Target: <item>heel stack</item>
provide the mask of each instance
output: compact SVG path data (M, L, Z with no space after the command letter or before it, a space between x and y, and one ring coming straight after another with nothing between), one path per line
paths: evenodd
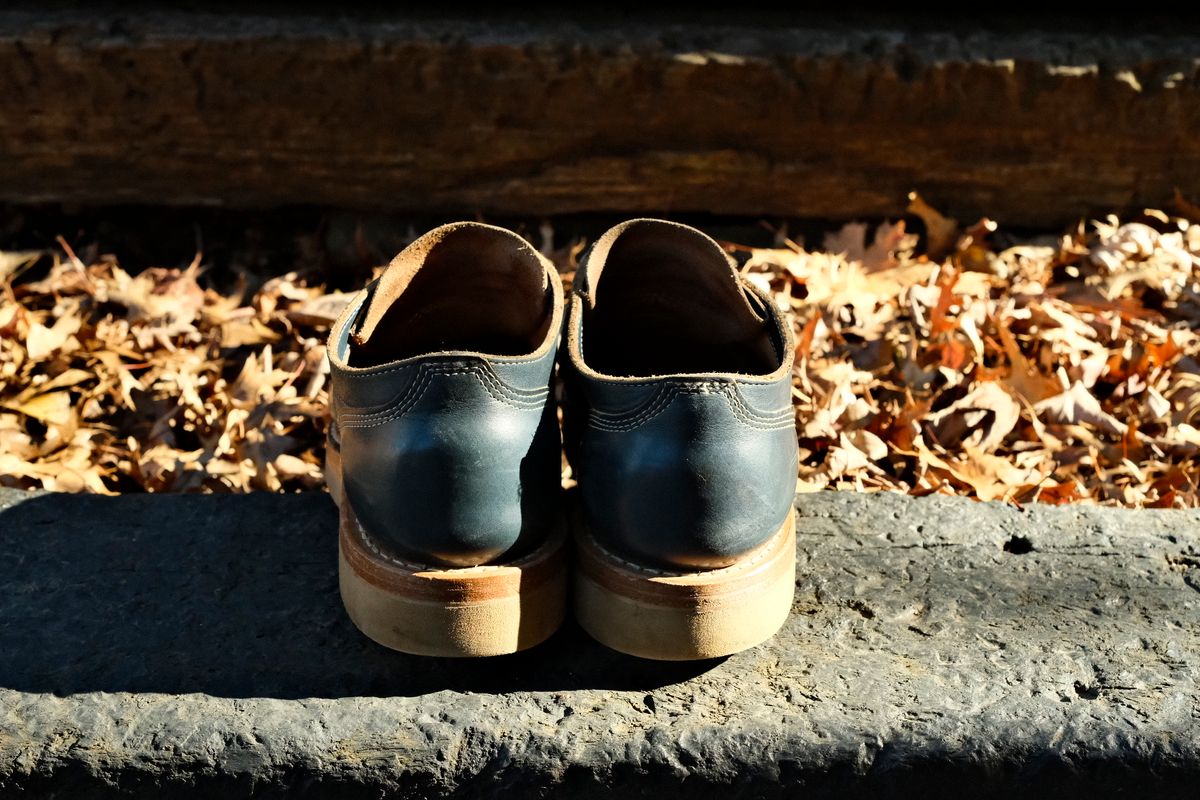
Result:
M409 562L386 553L367 538L348 503L340 503L339 584L343 602L352 621L366 636L389 648L412 654L450 657L502 655L529 648L547 639L559 626L564 616L566 600L566 535L561 524L535 552L509 562L468 568L437 568Z
M674 572L644 567L623 559L605 549L579 524L575 524L575 549L574 606L577 619L588 633L606 646L631 655L660 660L683 660L722 657L753 646L773 636L786 620L792 606L795 578L795 519L793 510L772 538L731 566L706 571Z

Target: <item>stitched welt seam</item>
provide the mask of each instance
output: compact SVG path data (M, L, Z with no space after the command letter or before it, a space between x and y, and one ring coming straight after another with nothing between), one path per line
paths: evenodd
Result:
M468 367L460 369L431 368L422 370L421 374L400 397L393 407L371 414L354 415L350 414L341 416L338 423L344 428L362 428L377 427L397 419L409 410L418 402L431 383L434 377L461 374L474 374L491 397L501 403L520 410L540 408L545 404L549 394L548 390L542 391L539 398L511 398L503 394L504 390L512 387L502 387L498 380L477 368Z
M390 414L409 394L414 384L419 382L430 373L439 374L464 374L468 372L475 372L484 380L493 384L500 393L519 401L523 400L540 403L549 395L549 388L521 389L511 386L499 379L487 365L458 362L450 362L441 364L422 364L417 367L419 376L403 390L381 407L375 406L376 410L345 414L341 415L343 419L365 420Z
M602 412L592 412L589 419L589 426L597 430L609 432L627 432L642 426L666 410L676 398L683 394L710 394L724 397L734 417L743 424L756 430L770 430L783 429L795 426L793 413L790 408L770 417L758 417L734 393L724 389L714 392L701 388L673 387L657 398L648 406L633 416L625 420L614 419Z

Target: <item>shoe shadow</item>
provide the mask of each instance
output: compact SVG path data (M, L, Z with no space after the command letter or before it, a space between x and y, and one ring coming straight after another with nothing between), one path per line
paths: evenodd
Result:
M445 690L486 693L587 689L650 690L703 675L724 659L695 662L652 662L619 654L596 643L570 621L548 642L523 653L487 659L452 659L409 656L378 646L359 633L343 612L336 585L336 508L324 493L293 495L35 495L0 488L0 688L64 695L91 691L197 693L229 697L273 697L414 696Z

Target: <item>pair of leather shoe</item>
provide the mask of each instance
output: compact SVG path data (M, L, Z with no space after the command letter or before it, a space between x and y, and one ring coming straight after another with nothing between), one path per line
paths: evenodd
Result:
M642 218L615 226L596 241L578 268L568 310L557 270L522 238L499 227L464 222L439 227L413 242L348 307L329 336L332 414L326 472L331 493L340 508L340 588L349 616L369 638L403 652L443 656L507 654L539 643L558 627L569 604L583 627L598 641L623 652L658 659L710 658L735 652L770 638L789 614L794 584L794 494L797 454L790 381L794 349L790 326L766 295L741 279L734 263L711 238L692 227ZM568 504L560 488L563 445L579 486ZM554 379L556 363L563 382L561 435Z

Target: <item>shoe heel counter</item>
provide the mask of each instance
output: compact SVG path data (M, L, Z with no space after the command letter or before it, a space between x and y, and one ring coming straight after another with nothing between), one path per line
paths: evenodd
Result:
M515 396L503 388L486 368L468 365L460 369L442 368L423 378L419 396L404 408L365 419L339 419L344 491L365 534L399 555L423 563L457 566L478 565L521 550L546 534L557 510L559 439L553 399L547 394Z
M667 566L703 568L725 566L769 539L787 516L794 498L797 451L794 423L790 407L767 415L749 408L733 385L704 383L670 387L670 397L660 397L624 420L591 419L585 434L585 471L581 481L589 527L600 540L643 562Z

